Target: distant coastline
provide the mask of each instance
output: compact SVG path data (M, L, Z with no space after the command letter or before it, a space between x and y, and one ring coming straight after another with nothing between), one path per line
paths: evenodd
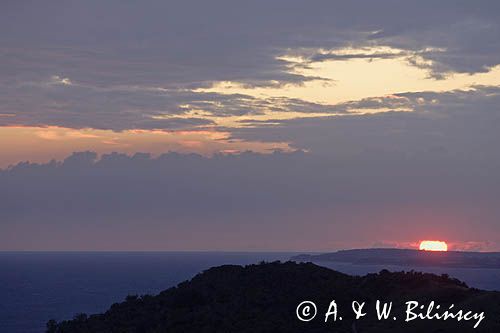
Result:
M342 250L335 252L319 254L302 254L292 257L292 260L307 262L331 262L346 263L358 265L390 265L420 267L430 267L467 268L496 269L500 269L500 252L462 252L458 251L436 252L406 249L378 248L376 249L362 249Z

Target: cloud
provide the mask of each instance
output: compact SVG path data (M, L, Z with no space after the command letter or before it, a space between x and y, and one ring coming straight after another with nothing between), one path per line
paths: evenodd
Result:
M27 6L11 2L5 5L0 16L0 51L3 59L0 65L0 113L14 115L10 117L0 117L1 125L88 127L117 130L138 128L183 129L213 124L207 117L153 121L163 115L184 115L186 103L215 116L241 115L264 112L281 102L281 111L312 110L323 112L324 106L300 100L259 99L237 94L226 95L201 93L197 88L209 87L218 82L236 82L247 87L297 85L314 80L322 80L321 75L304 76L293 69L298 65L286 59L287 54L309 52L309 62L336 60L404 57L415 66L426 68L436 79L452 73L472 73L483 72L500 63L498 4L487 1L457 4L453 1L412 1L403 3L359 1L344 3L324 0L313 5L302 1L253 1L243 5L228 1L151 1L139 4L125 3L118 1L94 1L63 3L55 1ZM368 50L360 53L345 53L346 49Z
M380 46L394 47L408 52L421 52L430 48L444 51L424 53L424 57L433 62L431 68L436 75L451 72L483 72L500 62L498 3L490 1L469 2L441 1L438 5L433 1L407 1L402 3L386 0L375 3L368 1L337 2L333 1L320 1L313 5L302 1L277 1L272 4L262 0L254 1L242 5L229 1L158 1L150 0L137 5L118 1L94 1L63 3L55 1L27 6L12 2L4 6L0 22L0 39L3 57L1 72L4 79L38 79L56 74L88 83L162 86L168 88L207 86L216 81L229 81L246 83L252 85L272 85L277 83L297 83L317 79L289 72L288 63L279 58L285 53L303 48L333 50L349 47Z
M330 250L336 246L370 246L378 242L411 244L427 238L448 240L458 248L469 248L469 244L485 244L481 250L499 250L498 208L500 156L497 145L500 140L500 87L477 86L472 89L438 93L434 92L403 93L338 104L333 110L341 115L327 117L269 121L263 126L231 128L232 138L253 141L290 142L296 147L310 152L261 154L253 153L215 155L211 158L171 153L154 158L147 154L126 155L117 153L98 156L94 153L76 153L61 162L42 164L22 163L0 172L0 242L4 249L140 249L144 250L207 249L275 250L294 249ZM364 109L412 109L366 115Z
M368 53L362 54L364 53L341 54L333 52L328 53L321 53L315 54L309 58L309 62L319 62L329 60L341 60L343 61L353 59L390 59L402 56L398 53Z
M394 236L394 241L411 243L427 237L445 238L458 242L492 242L491 249L497 244L499 210L495 199L499 195L496 172L498 165L476 161L458 164L456 160L438 158L428 161L400 158L369 159L330 157L300 152L291 153L219 155L209 158L197 155L165 154L153 159L149 154L124 155L116 153L99 156L91 152L72 154L63 161L44 164L21 163L0 173L0 238L3 249L33 248L42 249L171 249L327 249L338 243L369 246L378 240L391 241L386 235Z
M316 118L306 118L286 120L270 119L267 126L242 127L231 129L233 138L253 140L290 142L296 147L327 156L335 156L340 159L357 157L369 161L406 159L410 158L419 161L434 161L445 160L450 162L454 160L466 163L498 163L500 157L495 146L499 140L500 118L500 87L478 86L471 89L446 92L432 92L400 93L388 96L375 97L336 105L334 109L345 115ZM390 112L365 114L365 110L385 110Z
M500 44L495 40L500 32L500 27L496 22L498 14L497 4L485 3L479 11L471 15L465 12L472 9L456 7L452 14L443 18L443 23L435 22L436 26L431 25L427 28L421 26L417 23L411 22L404 27L382 30L370 37L378 44L385 44L398 48L415 52L413 58L413 64L418 67L428 68L434 77L439 78L451 73L470 73L487 72L498 63L498 58L493 54L500 49ZM437 10L437 14L441 9L449 9L449 4L442 2ZM454 21L448 21L448 19L458 14L462 19ZM423 62L419 61L418 57L423 58ZM426 10L423 6L420 10Z
M0 126L59 126L64 128L193 130L213 129L230 132L233 140L290 142L301 151L294 153L219 155L209 158L192 155L165 154L157 158L143 155L76 153L62 162L39 164L22 163L0 173L0 245L6 249L209 249L288 249L293 248L324 249L335 243L389 241L388 234L403 242L436 235L479 244L498 234L498 194L500 92L497 86L476 86L465 90L402 92L328 105L292 98L213 93L199 90L220 82L232 82L251 87L286 87L323 79L320 74L308 76L295 73L295 64L286 55L306 55L306 65L329 60L404 58L437 79L456 73L481 73L500 63L500 36L499 3L491 1L462 2L450 1L321 1L313 4L300 0L266 1L151 1L136 3L91 0L83 2L6 3L0 14ZM240 119L238 127L221 128L216 118L274 113L311 113L311 117L296 119ZM47 139L61 139L47 129L39 133ZM196 139L186 143L196 146Z
M290 112L313 113L329 112L332 106L310 102L295 98L276 97L272 98L258 98L242 94L223 94L182 89L166 89L157 87L123 86L101 87L83 84L77 81L53 75L46 81L24 83L17 85L6 85L0 95L3 104L0 109L10 112L11 117L0 117L0 126L58 126L72 128L85 128L121 130L132 129L163 129L168 130L193 129L215 124L212 118L264 114L268 112Z

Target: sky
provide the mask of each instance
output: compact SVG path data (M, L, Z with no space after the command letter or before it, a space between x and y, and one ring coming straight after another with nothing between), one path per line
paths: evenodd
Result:
M421 239L445 240L451 250L500 251L500 52L500 3L496 1L301 1L293 0L217 1L96 1L5 1L0 4L0 250L105 250L324 251L348 248L381 247L417 248Z

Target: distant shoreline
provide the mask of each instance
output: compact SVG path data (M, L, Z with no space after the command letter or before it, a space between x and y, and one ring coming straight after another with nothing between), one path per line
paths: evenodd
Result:
M483 269L500 269L500 252L465 252L455 251L437 252L406 249L402 249L380 248L381 249L365 249L343 250L335 252L318 254L303 254L291 257L292 260L301 261L346 263L358 265L387 265L421 267L437 267L460 268Z

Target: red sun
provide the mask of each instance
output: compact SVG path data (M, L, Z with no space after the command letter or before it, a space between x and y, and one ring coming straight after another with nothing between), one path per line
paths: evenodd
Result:
M443 241L429 240L424 240L420 242L419 250L430 251L447 251L448 249L447 243Z

